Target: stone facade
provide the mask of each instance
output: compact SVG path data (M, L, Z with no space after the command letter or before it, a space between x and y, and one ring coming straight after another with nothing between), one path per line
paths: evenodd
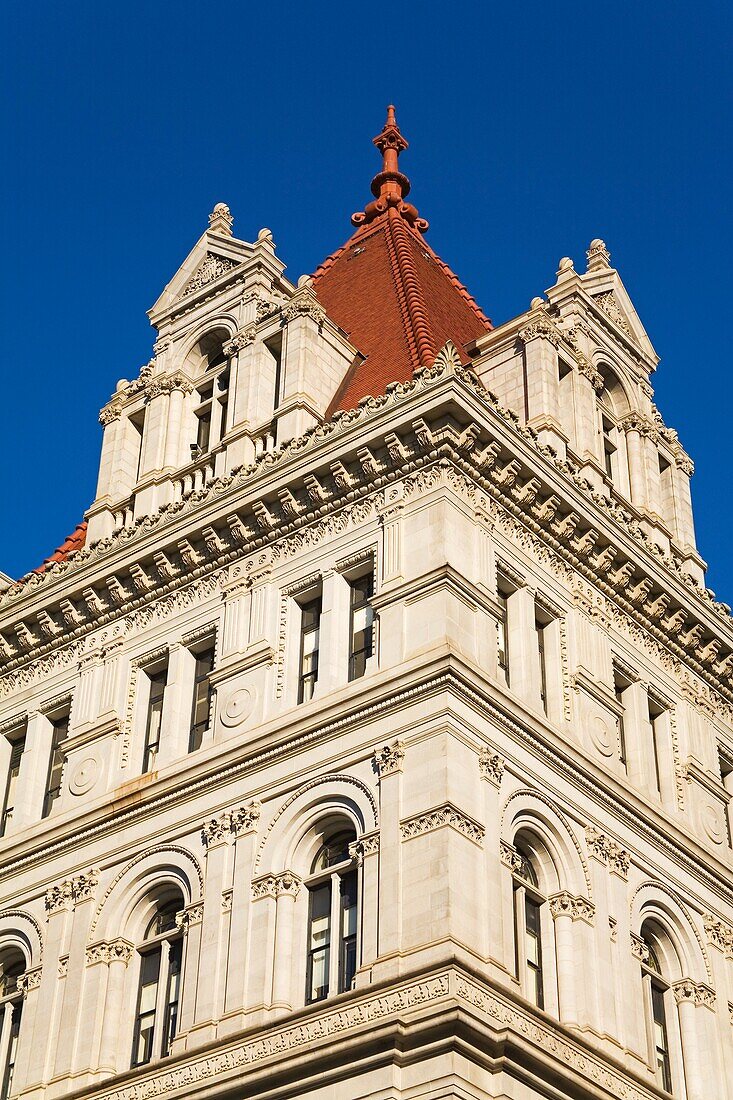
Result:
M692 1100L733 1098L733 871L729 811L733 762L733 633L728 609L705 588L692 522L689 458L654 406L650 378L658 360L602 242L593 241L583 275L563 259L555 285L524 314L477 339L466 355L449 344L411 379L329 420L327 409L357 350L320 305L308 278L291 285L267 229L253 245L233 238L229 210L217 207L209 228L149 314L158 331L154 357L102 410L103 454L85 549L0 594L0 778L6 790L0 845L0 966L5 974L1 1042L6 1095L140 1100L161 1094L302 1097L657 1097L661 1088Z

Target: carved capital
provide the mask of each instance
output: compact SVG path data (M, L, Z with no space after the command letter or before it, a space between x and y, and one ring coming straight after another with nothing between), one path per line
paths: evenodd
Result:
M733 955L733 928L710 914L707 914L704 919L704 927L709 943L727 954Z
M378 831L368 834L366 834L349 845L349 856L360 865L361 865L366 857L373 854L377 854L379 850L380 838Z
M585 359L578 364L579 373L588 379L596 392L601 392L604 385L603 376L588 362Z
M581 919L592 924L595 916L595 906L587 899L581 896L575 896L566 891L560 891L548 899L550 912L554 919L564 916L568 916L574 921Z
M610 871L625 879L627 878L630 865L630 854L619 845L617 841L600 832L591 825L586 830L586 840L590 854L608 867Z
M72 879L65 880L48 889L45 895L45 908L48 917L56 913L66 910L72 911L76 904L93 898L98 882L98 871L93 869Z
M99 422L106 427L121 417L122 409L121 405L116 402L112 402L104 407L99 414Z
M113 962L121 962L126 966L134 955L134 945L121 937L113 941L103 942L89 946L86 950L86 964L89 966L101 963L108 965Z
M630 935L630 944L632 954L643 963L648 963L650 955L648 946L641 937L632 932Z
M211 848L218 844L230 840L232 835L231 826L231 815L227 812L217 818L213 818L203 824L201 833L203 843L206 848Z
M259 802L254 801L246 805L238 808L231 813L230 827L235 836L239 836L252 831L256 830L261 814L261 806Z
M687 978L674 983L672 987L676 1004L692 1003L697 1007L704 1007L714 1010L715 1004L715 990L703 983L697 983Z
M531 320L529 324L519 331L518 335L520 340L526 344L535 339L540 338L550 341L556 348L560 346L562 338L559 332L545 314L542 314Z
M388 775L402 771L405 753L403 741L398 740L389 745L385 746L374 753L374 760L376 769L380 779L382 779Z
M499 787L501 783L505 767L505 762L502 756L487 746L482 749L479 756L479 768L481 777L491 782L496 786Z
M204 905L202 901L188 906L176 914L176 926L186 931L190 925L198 923L203 919Z
M306 288L297 292L290 301L283 309L282 313L284 320L288 323L302 316L307 316L319 324L325 319L326 313L312 292Z
M256 900L267 897L276 898L282 895L296 897L302 883L298 877L289 870L276 875L269 874L253 881L251 885L252 899Z
M251 324L241 329L228 341L224 344L223 348L224 354L229 356L254 343L256 336L256 325Z
M23 996L27 996L30 991L38 988L40 984L42 972L42 968L39 966L32 969L26 970L26 972L18 977L17 982L17 987Z

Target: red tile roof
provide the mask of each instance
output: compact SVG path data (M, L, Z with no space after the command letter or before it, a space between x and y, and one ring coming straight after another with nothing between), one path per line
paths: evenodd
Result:
M82 548L85 544L86 538L87 524L85 520L77 526L72 534L69 535L64 541L50 556L46 558L40 566L33 570L34 573L41 573L45 572L51 562L63 562L74 552Z
M397 170L397 156L407 145L394 120L394 108L389 108L386 126L374 142L383 153L383 169L371 183L376 200L351 219L358 228L346 244L321 264L313 277L313 289L331 319L343 329L360 354L342 382L326 415L354 407L363 396L383 394L389 381L407 381L418 368L430 365L448 338L460 349L492 328L491 323L453 273L422 238L429 224L419 217L415 207L403 201L410 188L409 179Z

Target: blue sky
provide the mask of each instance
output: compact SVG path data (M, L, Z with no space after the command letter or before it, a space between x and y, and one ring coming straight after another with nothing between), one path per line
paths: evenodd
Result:
M53 4L41 1L5 6L0 27L5 169L2 175L2 425L6 459L0 503L0 569L17 576L36 565L75 525L94 496L101 431L96 416L120 377L132 378L150 355L154 336L145 314L205 226L215 201L231 205L237 234L252 240L261 226L270 226L291 279L312 269L350 234L349 215L366 201L378 158L370 143L391 100L411 146L400 162L413 181L411 199L431 222L429 238L496 323L510 318L553 282L558 259L567 253L580 265L592 237L604 238L662 361L654 378L658 405L697 463L693 489L700 550L710 563L709 582L727 602L733 602L730 550L733 534L727 463L720 460L730 439L731 373L729 343L732 5L721 3L478 3L377 5L197 3Z

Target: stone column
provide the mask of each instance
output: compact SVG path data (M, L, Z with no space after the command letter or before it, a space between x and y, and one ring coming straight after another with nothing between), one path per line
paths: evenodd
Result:
M183 950L181 1000L177 1035L172 1044L172 1053L177 1053L185 1049L187 1032L193 1026L198 994L198 983L199 961L201 950L203 903L199 901L190 905L177 915L177 920L184 933L184 945Z
M13 1093L17 1095L23 1091L30 1080L29 1071L37 1025L39 990L42 972L40 966L26 971L18 980L18 987L24 996L23 1013L13 1078ZM9 1030L12 1020L11 1012L6 1008L3 1024L2 1041L2 1049L0 1053L0 1065L6 1066L9 1040Z
M66 1077L74 1068L91 1068L90 1034L81 1030L79 1008L82 1002L86 970L86 946L94 908L95 893L98 881L98 871L92 871L78 876L72 880L73 907L65 977L63 983L63 999L60 1008L59 1025L54 1072L58 1077Z
M275 875L266 875L251 882L252 915L249 953L247 1011L253 1015L252 1023L262 1018L263 1012L270 1007L273 984L276 913L277 879Z
M687 1100L709 1100L708 1082L715 1079L709 1064L698 1017L700 1005L704 1003L701 986L689 979L683 979L672 986L677 1007L684 1068L685 1083L687 1088Z
M513 931L511 923L511 906L509 917L509 927L506 926L507 917L504 894L505 883L500 855L500 791L505 765L503 758L491 747L487 746L480 753L478 762L484 803L484 886L482 904L484 916L484 938L481 949L485 957L510 974L513 972ZM511 904L511 885L508 897Z
M336 598L337 585L343 582L342 578L331 570L325 570L322 574L322 593L321 614L319 628L318 678L313 695L322 695L330 691L336 682L337 678L341 625ZM346 631L344 630L344 649L346 645Z
M565 457L566 439L561 427L559 401L559 385L558 348L561 342L561 336L544 312L540 310L530 315L529 324L518 333L524 345L527 424L537 430L540 442L553 447L561 457Z
M402 900L401 834L400 825L402 794L402 774L405 751L402 742L396 741L375 752L375 760L379 778L380 819L381 824L380 847L380 879L378 941L378 959L375 971L380 978L387 978L399 972L399 961L397 957L401 946Z
M624 418L620 425L625 434L629 473L631 500L635 507L642 510L647 508L648 502L644 448L642 437L643 420L638 414L632 413Z
M357 966L355 982L357 988L369 985L371 981L371 971L372 965L377 956L379 878L379 831L361 835L358 840L350 845L349 852L352 858L356 859L359 876L358 895L359 899L360 921L357 949Z
M195 1023L200 1042L215 1037L214 1026L223 1009L224 993L223 955L225 946L222 941L222 892L231 886L232 844L233 838L230 815L225 813L218 818L212 819L203 826L202 835L206 851L205 880L200 951L199 955Z
M295 901L301 886L301 880L290 871L286 871L277 876L276 897L276 919L273 986L271 1007L281 1011L290 1011L292 1006L293 938L293 925Z
M41 818L48 772L52 739L52 728L47 716L38 712L32 712L28 714L25 750L21 758L13 826L15 831L36 822Z
M120 1058L120 1023L123 1013L123 1003L126 969L134 954L134 946L128 941L121 938L114 941L93 946L86 950L86 962L90 978L95 971L99 994L98 1002L101 1006L101 1030L98 1036L99 1049L96 1063L98 1073L105 1078L114 1075L124 1067ZM95 1011L88 1019L82 1018L81 1027L90 1029L96 1028L98 1017ZM94 1006L90 999L90 1008Z
M228 962L226 975L225 1012L244 1011L246 1004L247 973L250 926L251 882L258 822L260 817L260 805L253 802L242 807L232 813L231 824L234 835L234 845L232 894Z

